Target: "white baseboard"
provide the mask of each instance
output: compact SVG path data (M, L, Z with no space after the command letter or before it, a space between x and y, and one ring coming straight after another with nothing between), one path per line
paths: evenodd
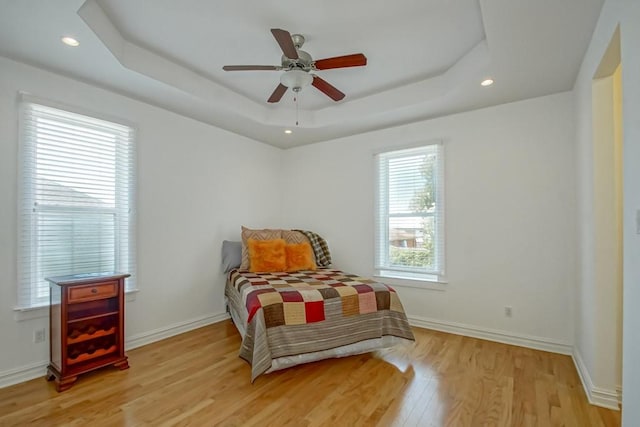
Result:
M125 349L129 350L196 329L205 326L225 320L229 318L228 313L218 313L220 314L209 315L170 325L147 332L125 338ZM3 388L40 377L44 378L48 361L42 361L1 372L0 373L0 388Z
M48 364L48 361L43 361L23 366L2 372L0 372L0 388L2 388L27 381L40 377L44 379L46 372L46 368Z
M544 338L513 333L501 330L497 330L464 324L420 317L416 316L407 317L411 325L428 329L487 340L539 350L568 355L571 355L573 351L573 346L567 343Z
M611 389L611 390L595 386L579 352L575 347L571 355L577 370L585 392L590 403L594 405L603 407L614 410L620 410L621 397L622 389Z
M622 405L622 386L617 386L616 388L616 392L618 396L618 401L619 405Z
M439 331L493 341L561 354L571 355L589 402L594 405L616 410L620 409L619 405L622 401L622 391L621 386L611 390L595 386L577 349L572 345L543 338L510 333L505 331L495 330L462 324L412 316L408 318L411 325Z
M136 348L158 341L180 334L205 326L225 320L229 318L228 313L218 313L220 314L209 315L177 323L150 331L134 335L126 338L125 343L125 349L128 350Z

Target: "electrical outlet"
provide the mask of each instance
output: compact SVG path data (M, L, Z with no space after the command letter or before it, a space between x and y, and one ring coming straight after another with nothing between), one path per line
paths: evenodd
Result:
M512 317L512 307L510 306L505 306L504 309L504 313L506 317Z
M41 343L45 341L45 329L43 328L41 329L35 330L33 334L33 339L34 343Z

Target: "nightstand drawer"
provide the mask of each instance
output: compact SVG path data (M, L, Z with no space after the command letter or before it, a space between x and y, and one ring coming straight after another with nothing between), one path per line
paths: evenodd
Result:
M75 303L93 300L113 297L118 295L118 281L112 281L93 285L68 287L68 303Z

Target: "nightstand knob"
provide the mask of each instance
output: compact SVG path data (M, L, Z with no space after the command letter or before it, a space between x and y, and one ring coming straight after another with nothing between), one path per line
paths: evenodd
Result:
M96 288L92 288L91 292L94 294L98 293L98 289Z

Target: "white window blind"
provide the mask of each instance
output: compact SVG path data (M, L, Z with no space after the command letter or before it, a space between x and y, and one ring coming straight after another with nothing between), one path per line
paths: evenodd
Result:
M433 144L414 148L376 154L377 187L376 210L375 267L378 274L385 276L429 280L443 280L444 273L444 207L443 156L442 144Z
M130 127L38 104L25 99L21 103L20 119L21 163L22 178L20 191L19 270L18 308L25 308L48 304L49 289L45 277L80 273L123 272L132 274L127 281L127 289L135 289L135 187L134 130Z

